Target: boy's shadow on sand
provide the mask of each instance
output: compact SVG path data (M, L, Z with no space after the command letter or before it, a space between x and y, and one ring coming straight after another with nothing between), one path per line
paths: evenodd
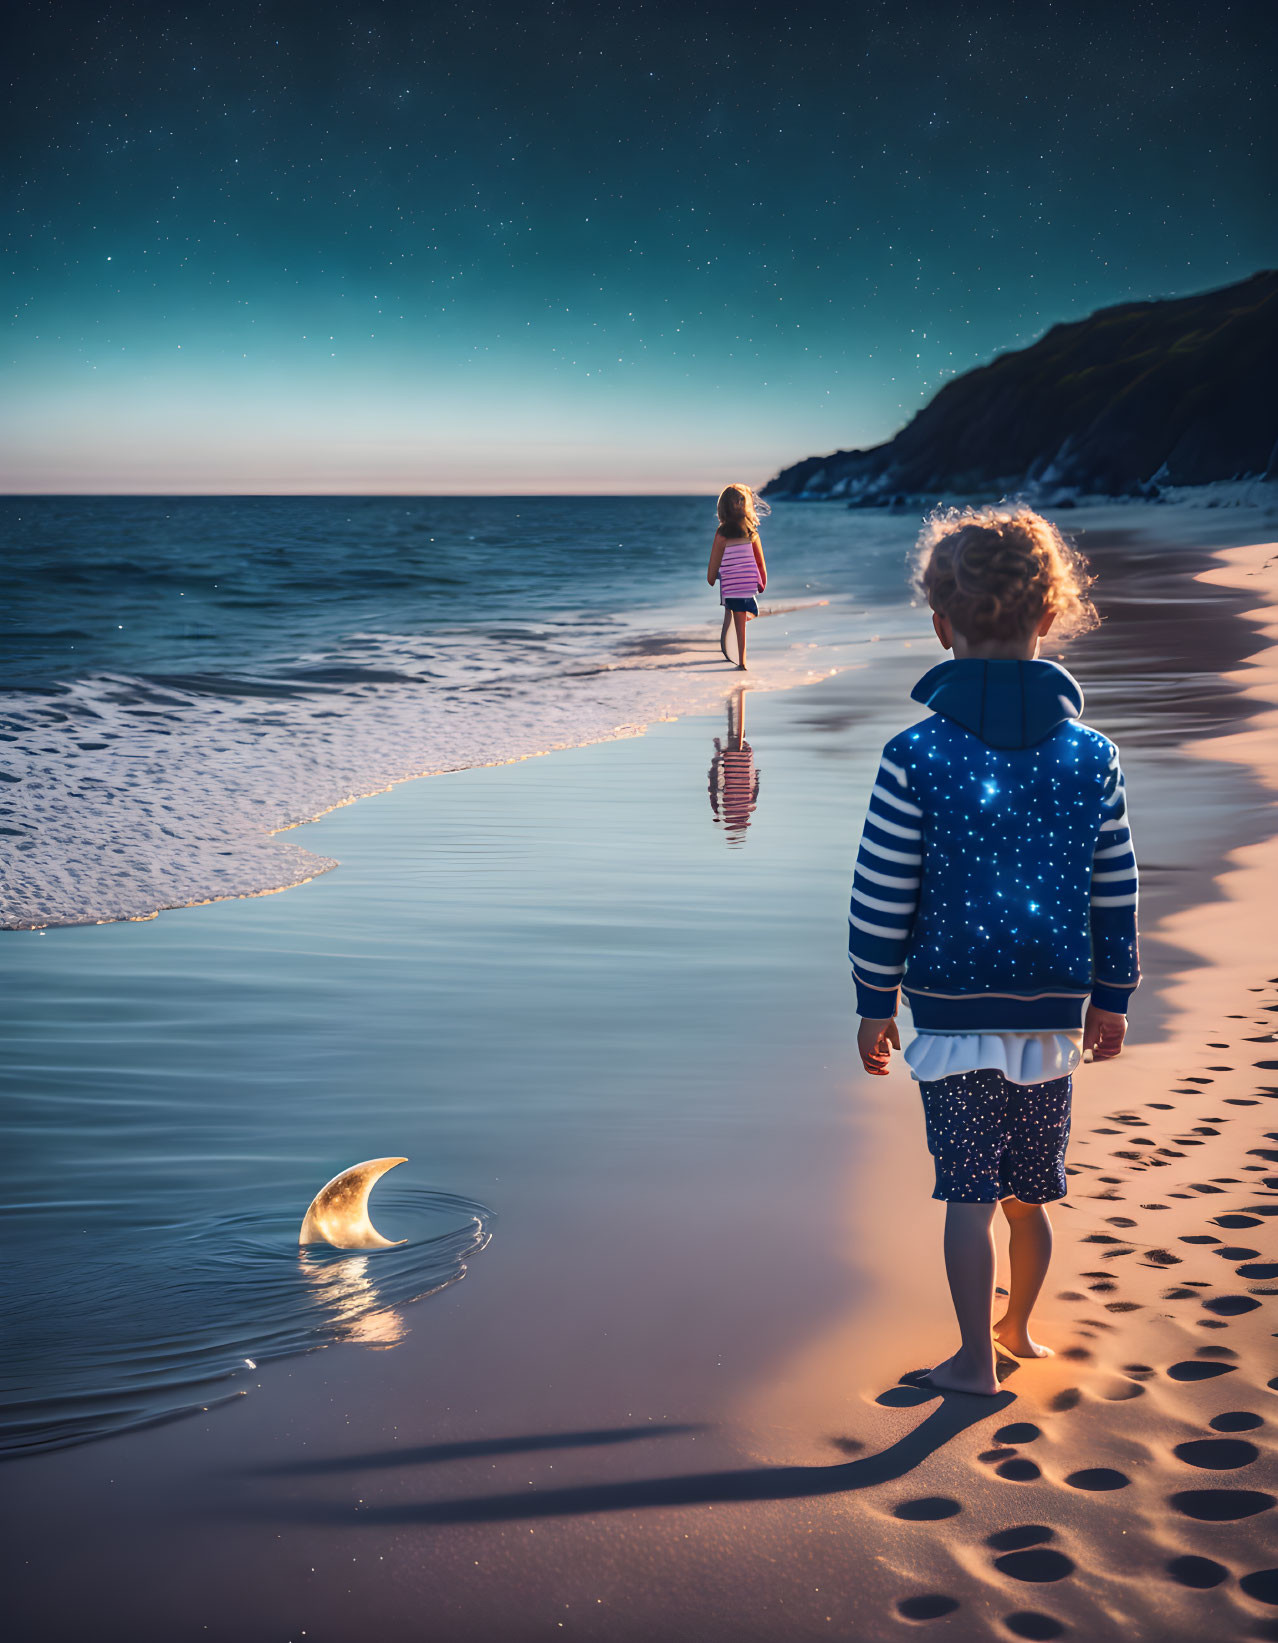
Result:
M530 1494L526 1491L381 1506L294 1502L270 1510L269 1515L316 1523L358 1523L364 1525L478 1523L720 1503L791 1500L838 1494L894 1481L909 1472L961 1432L1006 1408L1015 1398L1009 1391L988 1397L943 1393L904 1383L882 1394L876 1402L889 1407L908 1407L940 1397L940 1404L920 1425L878 1454L828 1466L762 1467L568 1486ZM490 1454L620 1443L699 1430L692 1426L660 1427L646 1426L440 1445L416 1450L397 1449L280 1469L274 1475L368 1469Z

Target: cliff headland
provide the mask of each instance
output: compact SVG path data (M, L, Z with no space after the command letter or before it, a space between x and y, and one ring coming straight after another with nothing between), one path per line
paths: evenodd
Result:
M1032 346L1003 354L947 383L893 439L877 447L810 457L782 470L763 490L768 498L839 499L852 506L876 507L956 496L1023 493L1058 504L1081 495L1156 497L1163 489L1245 479L1278 479L1278 271L1263 271L1233 286L1185 298L1126 303L1098 311L1084 320L1055 325Z

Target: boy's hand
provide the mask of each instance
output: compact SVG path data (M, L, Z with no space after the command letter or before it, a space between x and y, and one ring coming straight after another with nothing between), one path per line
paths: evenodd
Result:
M894 1019L861 1018L858 1034L858 1050L867 1073L878 1076L884 1076L888 1073L891 1048L900 1049L899 1033Z
M1093 1062L1111 1059L1120 1054L1127 1029L1127 1017L1089 1004L1085 1015L1083 1051L1091 1050Z

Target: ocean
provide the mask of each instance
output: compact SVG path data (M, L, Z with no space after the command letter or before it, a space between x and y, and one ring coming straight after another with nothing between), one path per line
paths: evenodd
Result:
M703 581L715 516L707 498L120 498L0 498L0 538L6 594L0 618L0 836L7 844L0 927L22 928L151 916L157 909L284 888L334 865L275 834L407 777L515 759L624 734L714 704L723 689L716 594ZM755 640L754 688L792 685L839 665L849 649L899 628L908 616L905 564L914 522L831 509L787 509L764 524L773 573L765 604L787 618Z

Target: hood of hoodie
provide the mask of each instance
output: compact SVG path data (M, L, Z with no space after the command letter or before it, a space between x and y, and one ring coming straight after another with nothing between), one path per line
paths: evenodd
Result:
M1080 719L1084 693L1070 674L1056 663L1044 660L989 660L969 658L944 661L929 671L912 690L911 698L978 737L988 747L1004 750L1026 748L1042 742L1063 722Z

